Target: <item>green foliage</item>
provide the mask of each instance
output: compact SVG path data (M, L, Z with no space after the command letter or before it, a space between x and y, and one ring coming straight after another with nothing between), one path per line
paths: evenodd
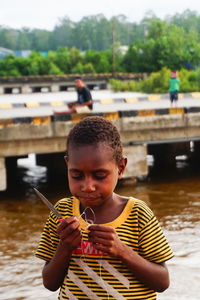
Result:
M134 81L128 82L128 83L126 82L114 79L110 79L109 83L110 83L111 86L114 91L130 91L137 92L141 91L140 82Z
M141 90L146 93L164 93L168 92L169 88L169 82L170 74L171 74L170 70L165 67L163 68L162 68L160 72L154 72L146 79L142 81L141 82Z
M11 57L7 57L2 61L0 61L0 76L42 75L78 73L112 73L115 66L116 72L142 72L153 73L147 82L140 84L145 91L153 90L157 92L167 91L167 83L165 86L162 80L163 72L166 73L163 68L181 70L185 68L187 63L190 62L191 70L195 71L198 67L200 63L200 17L197 13L187 10L182 14L178 14L163 21L156 17L152 12L148 12L142 21L138 24L128 22L124 15L118 15L109 20L101 14L94 16L85 17L77 23L72 21L67 17L61 19L52 32L45 30L23 28L19 30L10 29L0 26L0 46L12 49L34 49L32 55L27 59ZM182 90L198 89L199 75L190 72L190 76L185 76L181 82ZM138 89L138 84L131 84L134 86L123 85L122 89ZM121 52L120 45L129 45L128 50L125 54ZM45 51L48 53L47 57L42 57L40 51ZM156 73L161 70L162 76ZM114 42L111 38L115 36Z
M111 79L110 82L112 89L116 91L135 91L147 93L168 93L169 89L169 80L171 75L171 71L165 67L160 71L151 73L151 75L147 78L138 82L132 81L129 83L125 83L119 80ZM179 74L180 84L180 92L187 92L187 93L191 92L200 91L200 68L194 71L189 71L185 69L180 70Z
M83 72L87 74L95 74L95 71L94 67L92 63L86 63L83 67Z
M83 17L80 21L74 22L67 16L59 20L59 21L52 31L37 29L21 28L23 29L14 29L0 26L0 46L14 50L23 49L29 49L37 51L43 51L56 50L60 47L66 47L70 50L73 46L82 51L86 51L92 49L96 51L103 51L112 48L112 33L115 32L116 41L121 45L129 45L145 42L150 39L156 40L158 41L167 35L168 30L172 25L175 28L181 28L184 33L188 35L188 43L192 37L191 30L196 36L195 41L200 42L200 17L197 12L187 10L180 14L176 14L170 17L168 16L165 21L160 20L153 12L147 12L143 19L140 23L133 23L129 22L126 16L122 15L115 16L108 20L103 14L99 14L92 16ZM174 46L178 45L178 41L174 38L175 44ZM181 41L182 37L180 34L179 38Z
M10 74L10 76L20 76L20 73L18 69L16 64L16 60L15 56L11 54L12 55L9 55L5 56L4 60L0 60L0 76L7 76L7 74Z
M180 89L183 93L186 92L192 92L199 91L198 80L197 82L198 74L199 70L195 71L189 71L185 69L181 69L179 73L180 83Z

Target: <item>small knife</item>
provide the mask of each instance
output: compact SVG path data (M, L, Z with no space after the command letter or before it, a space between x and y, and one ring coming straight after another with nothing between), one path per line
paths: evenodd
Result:
M53 213L58 219L61 222L65 219L53 205L46 197L35 188L33 188L38 197L46 204Z

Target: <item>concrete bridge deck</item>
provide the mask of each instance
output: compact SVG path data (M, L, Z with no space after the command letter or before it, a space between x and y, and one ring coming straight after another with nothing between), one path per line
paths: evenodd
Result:
M98 112L93 112L89 115L100 115L113 121L120 131L124 148L124 154L128 157L129 163L125 175L126 178L141 176L148 174L147 155L147 149L150 144L165 144L181 142L187 143L200 140L200 106L187 106L173 109L168 108L136 109L132 109L116 111ZM50 155L53 153L64 153L66 145L66 138L75 121L76 122L89 114L56 115L52 115L5 118L0 118L0 190L6 190L6 158L13 157L19 157L34 153L39 156L46 154Z

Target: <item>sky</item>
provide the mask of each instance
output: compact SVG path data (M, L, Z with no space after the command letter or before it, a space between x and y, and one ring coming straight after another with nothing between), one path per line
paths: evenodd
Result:
M12 28L20 29L24 27L27 27L31 29L36 28L51 30L58 24L61 19L67 16L73 21L77 22L86 16L96 15L101 13L108 19L115 15L124 14L130 22L140 22L148 11L153 11L157 17L163 19L168 15L173 15L176 13L183 13L187 8L200 14L200 7L199 0L141 0L137 1L131 0L75 0L77 1L69 0L0 0L0 25Z

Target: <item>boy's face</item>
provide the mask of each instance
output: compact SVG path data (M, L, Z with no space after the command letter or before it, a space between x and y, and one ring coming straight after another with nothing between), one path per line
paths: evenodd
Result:
M113 191L116 185L118 180L122 177L126 164L126 159L122 159L122 160L118 165L113 158L113 153L112 149L104 144L100 143L95 145L85 145L74 147L70 146L68 150L69 157L67 162L68 170L68 175L69 185L72 195L73 195L80 200L84 207L88 206L92 207L96 207L101 206L109 201L112 202Z
M80 79L76 79L75 82L77 88L82 88L84 85L82 80Z

